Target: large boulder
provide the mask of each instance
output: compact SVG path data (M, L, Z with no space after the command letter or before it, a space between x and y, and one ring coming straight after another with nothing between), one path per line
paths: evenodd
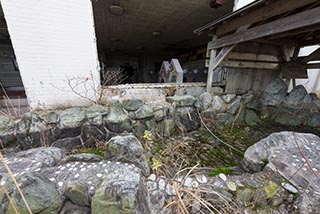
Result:
M110 103L110 111L106 118L104 122L106 127L111 131L113 132L120 133L124 131L131 131L132 129L132 123L128 115L124 112L122 107L120 103L118 101L114 101Z
M21 189L30 208L32 213L43 214L58 214L59 210L62 205L62 201L55 187L55 184L47 179L47 178L37 173L27 173L15 177L19 184ZM19 210L19 213L24 214L29 214L28 210L22 198L13 182L8 178L5 182L4 188L6 189L10 196L12 201L15 205L15 207L8 201L4 192L0 190L0 213L7 214L16 214L15 208Z
M226 105L224 101L218 96L216 95L212 97L212 106L211 110L216 113L220 113L225 112L226 109Z
M268 137L249 147L245 153L242 165L244 168L252 172L258 172L264 170L271 172L275 175L278 175L284 178L290 182L302 193L307 194L302 197L312 198L309 208L313 214L313 212L320 210L320 202L319 204L320 197L316 192L320 184L319 174L320 168L320 159L317 151L320 151L320 139L318 136L311 134L306 134L290 132L281 132L272 134ZM300 212L304 214L308 212Z
M187 95L183 95L179 96L175 95L175 96L166 97L166 101L173 104L174 105L178 107L191 106L193 106L195 104L196 100L193 96Z
M142 169L145 174L149 174L149 168L145 158L144 153L143 155L144 150L141 144L137 138L133 135L128 135L126 136L117 136L110 139L107 144L105 159L112 161L116 161L133 164Z
M320 168L320 161L316 152L314 152L320 150L320 138L311 134L302 134L290 132L282 132L273 134L259 142L251 148L247 150L244 160L246 166L251 165L251 169L267 164L264 169L280 175L289 181L295 186L296 186L301 194L296 202L296 206L299 207L300 213L316 213L316 211L320 209L320 197L315 193L316 189L320 184L320 181L318 172Z
M68 108L70 109L63 110L59 115L60 119L60 123L61 127L65 128L69 128L80 127L86 120L86 111L80 108Z
M300 85L299 85L295 87L291 91L286 98L286 102L285 100L286 105L292 106L296 106L306 104L311 104L312 100L310 96L304 86Z
M111 173L105 174L104 178L100 185L98 186L92 199L91 207L92 209L92 213L108 213L131 214L150 213L147 200L147 191L145 187L144 180L139 170L135 169L118 168L116 171L111 171Z
M210 93L206 92L202 94L201 94L199 98L200 107L202 110L206 110L211 106L212 102L212 95Z
M288 89L288 87L286 83L281 79L274 79L276 80L272 80L266 87L263 92L262 98L261 100L263 105L268 106L276 106L284 102L285 101Z

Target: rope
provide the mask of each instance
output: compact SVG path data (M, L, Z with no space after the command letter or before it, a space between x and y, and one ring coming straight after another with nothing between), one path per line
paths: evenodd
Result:
M199 111L199 109L200 108L196 107L197 108L197 112L201 122L207 131L216 139L221 143L226 146L235 151L243 155L245 153L243 152L229 144L225 142L212 132L207 126L203 120Z

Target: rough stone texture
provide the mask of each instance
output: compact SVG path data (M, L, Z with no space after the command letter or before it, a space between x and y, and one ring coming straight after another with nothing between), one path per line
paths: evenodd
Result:
M229 113L233 115L236 113L237 113L238 110L240 106L241 102L241 96L237 96L237 98L228 106L227 111Z
M188 132L194 130L195 130L200 127L200 120L196 111L197 110L191 107L178 107L175 112L174 115L174 120L176 128L182 132Z
M149 168L145 157L143 153L143 148L141 144L136 137L132 135L127 135L129 136L118 136L111 138L107 144L106 152L106 156L104 157L108 160L115 161L121 161L121 162L133 164L142 169L144 174L147 175L149 174Z
M68 202L67 200L61 209L61 210L59 214L91 214L91 211L90 207L76 205L69 201Z
M166 119L162 121L160 125L160 134L162 134L162 136L167 137L171 136L174 133L175 129L175 124L173 120L171 119Z
M88 190L87 186L82 184L68 184L66 187L65 194L73 203L82 206L89 206L90 204L90 202Z
M193 96L187 95L183 95L181 96L174 96L166 97L166 101L173 104L174 105L178 107L191 106L193 106L196 101L196 100Z
M109 108L101 105L93 105L85 109L86 111L86 115L89 122L93 124L101 124L103 123L103 119L109 112Z
M316 192L320 184L319 174L320 168L320 159L316 151L320 151L320 137L310 134L305 134L289 132L282 132L280 133L275 133L248 148L246 152L242 163L245 168L255 172L260 171L265 167L265 170L268 170L280 175L289 181L302 192L306 193L305 197L309 197L313 200L309 202L308 208L314 211L320 210L320 202L319 204L320 197Z
M129 111L136 111L138 108L142 106L142 100L138 99L133 99L129 100L123 100L122 102L123 108Z
M246 123L248 124L252 124L250 125L257 123L259 120L259 118L255 112L256 111L254 111L250 109L246 109L245 112L245 118L244 118Z
M275 133L248 148L244 156L243 165L247 168L254 171L261 171L267 161L269 168L277 171L284 177L289 180L295 185L300 188L305 188L310 187L314 188L320 185L320 180L312 173L320 170L320 160L314 151L320 151L320 137L310 134L304 134L289 132L281 132L279 133ZM312 162L313 170L309 168L304 157L308 157L308 161ZM292 178L293 173L297 174ZM298 169L302 166L302 170Z
M139 172L139 171L128 170L119 169L116 173L112 173L106 174L102 183L98 186L92 199L92 213L111 213L128 214L132 214L149 213L146 190L144 188L145 184Z
M32 213L47 214L57 214L59 210L62 205L62 201L56 189L55 188L55 184L49 181L43 176L36 173L26 173L28 174L23 174L16 177L17 181L20 185L22 191L27 201ZM24 203L12 181L8 179L5 185L6 190L11 193L11 198L15 205L18 210L22 213L29 213ZM0 201L2 202L0 206L0 213L7 214L14 214L16 213L12 205L5 200L6 196L3 191L0 191Z
M263 92L262 98L261 102L262 100L263 105L267 105L274 106L278 105L284 102L286 98L288 87L286 83L281 79L276 79L272 81L266 86L266 87Z
M139 120L148 118L153 117L153 108L149 105L144 105L142 106L136 111L134 115L135 119L138 119Z
M212 101L212 108L213 112L220 113L225 111L226 107L225 103L224 102L220 97L216 95L217 96L213 96Z
M69 109L64 110L59 114L60 118L60 122L61 126L65 128L69 128L78 127L82 125L86 119L86 112L80 108L71 108Z
M291 90L291 91L286 98L286 99L285 103L290 106L297 106L303 104L310 104L312 101L311 97L309 95L304 86L300 85L299 85L295 87Z
M121 104L117 101L110 103L110 111L105 120L106 127L111 131L113 132L120 133L124 131L131 131L132 129L131 122L128 116L123 110Z
M228 94L226 95L222 95L221 98L227 103L231 103L229 102L233 101L236 96L235 94Z
M155 121L158 122L162 121L167 115L168 109L167 107L158 105L154 105L156 106L153 106L153 113Z
M201 110L206 110L211 106L212 102L212 95L210 93L206 92L202 94L201 94L199 98L200 106Z

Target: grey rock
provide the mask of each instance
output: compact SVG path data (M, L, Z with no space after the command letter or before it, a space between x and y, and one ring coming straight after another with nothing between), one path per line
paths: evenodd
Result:
M33 213L53 214L57 214L62 205L62 201L55 187L55 184L49 181L43 176L42 176L37 173L29 173L16 177L18 183L21 184L20 187L25 197L32 212ZM10 179L5 183L5 187L10 194L12 201L14 201L16 207L20 213L29 213L25 205L11 179ZM5 202L0 205L0 213L8 214L12 214L16 213L14 210L12 205ZM2 190L0 193L0 201L4 202L5 195Z
M175 129L175 124L173 120L171 119L167 119L163 120L160 124L160 134L162 134L162 136L167 137L171 136L174 133Z
M128 213L132 214L149 213L149 209L147 205L147 192L144 188L145 186L143 178L139 172L132 170L125 171L123 170L117 170L117 172L106 174L101 184L97 188L93 197L91 205L92 213Z
M103 158L97 155L93 154L90 154L83 153L79 154L75 154L69 155L64 158L61 160L61 164L63 164L71 162L98 162L102 161Z
M8 117L1 115L0 116L0 133L1 133L0 135L6 135L14 132L15 125L15 121L11 119Z
M273 80L269 83L268 84L264 90L263 93L261 101L262 101L262 104L268 106L268 105L272 106L276 106L284 102L286 98L288 87L286 83L281 79L277 79Z
M202 94L201 94L199 98L200 106L200 107L202 110L206 110L211 106L212 102L212 95L210 93L206 92Z
M69 201L66 201L60 211L59 214L91 214L91 210L90 207L76 205Z
M217 113L220 113L225 112L226 108L226 106L223 100L218 96L213 96L212 99L212 110Z
M96 143L99 142L104 142L108 140L109 136L109 131L104 127L100 125L84 124L81 128L81 134L80 136L84 146L87 147L92 147L96 146Z
M237 96L237 98L228 106L227 111L229 113L233 115L237 112L241 104L241 96Z
M81 126L85 121L86 119L86 112L80 108L71 108L64 110L59 114L60 118L60 125L64 128L72 128Z
M191 107L178 107L177 109L176 107L176 111L174 114L174 118L175 126L182 132L189 132L193 130L195 130L200 127L200 120L198 115L195 109Z
M243 206L248 206L252 200L254 195L254 192L249 188L244 188L246 189L241 189L237 191L236 195L236 199L239 204Z
M286 98L286 104L290 106L290 105L297 106L303 104L310 104L312 101L311 97L309 95L304 86L300 85L299 85L295 87L291 91Z
M167 115L167 113L168 109L166 107L162 106L154 106L153 109L153 113L155 121L158 122L162 121Z
M147 188L148 192L150 192L156 190L157 190L158 187L157 182L152 181L148 181L147 184Z
M320 100L315 100L312 102L316 105L319 110L320 110Z
M70 137L72 138L68 138L60 139L58 140L53 142L51 146L54 147L56 147L62 149L63 151L70 152L74 150L79 149L84 147L84 145L83 145L80 137Z
M221 114L217 114L216 117L217 121L219 125L230 125L234 120L234 119L233 115L226 113L219 113Z
M253 110L247 109L245 111L245 122L250 125L257 123L259 121L259 117L257 115Z
M311 113L309 117L308 123L308 127L309 126L313 128L319 128L320 126L320 114L318 113Z
M166 97L166 101L173 104L174 105L178 107L191 106L193 106L196 101L196 100L193 96L187 95L183 95L181 96L174 96Z
M229 94L225 95L222 95L221 97L226 103L230 103L233 99L234 101L234 98L237 96L234 94Z
M144 105L140 107L134 114L134 119L138 119L139 120L148 118L153 117L153 108L149 105Z
M244 100L244 105L245 103L246 108L251 109L256 111L260 111L262 103L261 105L261 102L260 97L257 96L253 94L250 94L246 96L243 96Z
M117 101L112 101L114 102L110 103L110 111L104 121L106 126L110 131L118 133L122 133L124 131L131 131L132 129L132 125L130 120L128 116L123 110L121 104Z
M160 178L158 182L158 183L159 190L163 190L161 191L165 190L166 182L163 178Z
M315 152L320 149L320 138L312 134L307 134L288 132L273 133L268 137L249 147L245 153L242 165L246 168L256 172L262 170L265 165L276 174L279 174L290 182L300 190L303 191L310 188L310 192L315 188L320 185L320 180L311 174L314 172L306 166L303 166L305 161L301 155L301 151L311 162L315 170L320 169L320 160ZM295 173L294 177L291 176Z
M123 100L122 103L123 108L129 111L135 111L142 106L142 100L138 99L131 99L129 100Z
M105 106L101 105L93 105L85 109L86 111L87 118L90 123L97 124L101 124L103 123L103 119L109 112L109 108Z
M277 123L285 125L296 126L302 125L306 120L304 117L298 117L298 115L294 112L296 111L291 111L291 109L285 108L279 108L277 112L271 117Z
M142 169L144 174L147 175L150 173L149 167L146 161L146 159L143 152L143 148L141 144L135 136L131 135L126 135L128 136L117 136L112 138L108 141L107 146L105 158L108 160L115 161L120 161L120 162L133 164Z
M282 186L282 187L291 193L296 194L299 192L295 187L288 183L284 183Z
M149 194L151 207L156 210L162 210L165 204L165 196L163 192L158 190L154 191L153 191L150 193Z
M82 184L67 184L65 192L65 195L75 204L82 206L89 206L90 204L88 192L87 186Z
M42 111L44 112L39 112L38 115L41 120L47 125L54 125L59 123L60 119L59 115L56 112L52 111Z

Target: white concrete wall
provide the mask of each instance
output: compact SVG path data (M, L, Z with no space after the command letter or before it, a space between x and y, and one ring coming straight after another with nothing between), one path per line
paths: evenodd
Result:
M29 104L33 108L50 108L54 107L84 105L88 104L88 100L82 98L72 91L67 82L70 80L72 85L85 81L88 89L84 89L84 84L79 85L76 91L89 98L94 99L95 91L91 88L96 88L99 84L99 66L97 52L95 31L94 26L92 5L90 0L1 0L2 5L18 63Z
M237 10L253 2L254 1L256 0L235 0L234 5L233 11Z

